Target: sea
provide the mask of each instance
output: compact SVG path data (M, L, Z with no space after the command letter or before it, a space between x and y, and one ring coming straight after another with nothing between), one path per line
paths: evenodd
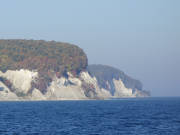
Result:
M169 97L159 98L139 98L127 99L97 100L69 101L52 101L30 102L0 102L0 135L180 135L180 97Z

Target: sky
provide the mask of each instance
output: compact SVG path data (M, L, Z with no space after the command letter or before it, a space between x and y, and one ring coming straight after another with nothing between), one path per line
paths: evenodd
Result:
M87 55L89 60L89 64L101 64L113 66L123 71L130 76L140 80L143 84L145 90L150 90L153 96L180 96L180 7L180 0L28 0L0 0L0 39L35 39L52 40L71 43L77 45L83 49Z

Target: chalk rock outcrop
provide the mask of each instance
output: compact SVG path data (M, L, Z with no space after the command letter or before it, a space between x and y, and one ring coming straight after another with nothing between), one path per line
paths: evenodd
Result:
M116 98L125 97L143 97L147 95L139 90L134 90L131 88L126 88L122 80L120 78L119 80L113 79L114 87L115 90L113 95L108 89L103 88L99 85L96 77L92 77L87 71L81 72L78 77L74 77L70 72L68 72L66 77L62 77L58 78L55 74L54 78L48 87L46 93L43 93L39 90L35 88L32 88L32 82L37 80L35 79L38 78L38 73L33 71L25 70L21 69L21 70L12 71L8 70L8 71L4 73L0 72L0 77L4 78L10 81L11 85L11 87L6 86L6 82L0 81L0 100L77 100L98 99ZM109 83L108 81L107 84Z
M3 101L12 101L10 100L15 101L19 100L18 96L14 93L9 90L10 89L6 87L8 86L4 85L1 81L0 84L0 100Z
M13 71L14 70L9 70L4 73L0 71L0 77L6 78L8 80L13 84L13 88L16 90L18 91L16 92L21 92L25 94L26 94L31 87L31 82L36 78L38 74L37 72L33 72L28 70L20 69L22 70L17 71L19 70Z
M142 83L138 80L132 78L127 75L123 72L115 68L109 66L101 65L89 65L87 69L89 73L91 76L96 78L100 89L104 89L110 92L112 97L113 98L130 97L146 97L150 96L150 93L148 91L144 91L143 88Z

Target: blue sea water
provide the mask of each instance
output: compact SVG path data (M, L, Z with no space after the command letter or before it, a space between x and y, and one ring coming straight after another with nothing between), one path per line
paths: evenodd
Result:
M121 99L113 100L91 101L63 101L29 102L0 102L0 134L5 135L72 135L137 135L180 135L180 98L145 98L143 99Z

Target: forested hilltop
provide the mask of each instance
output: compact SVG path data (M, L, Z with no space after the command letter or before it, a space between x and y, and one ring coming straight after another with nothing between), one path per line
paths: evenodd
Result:
M88 63L86 54L84 53L82 49L74 45L68 43L64 43L52 41L34 40L0 40L0 71L4 72L8 70L18 70L23 69L34 70L38 72L39 74L39 79L37 84L34 84L37 88L43 91L47 86L49 82L51 82L52 78L55 74L59 77L66 74L68 72L72 72L74 76L78 75L81 71L86 69Z

